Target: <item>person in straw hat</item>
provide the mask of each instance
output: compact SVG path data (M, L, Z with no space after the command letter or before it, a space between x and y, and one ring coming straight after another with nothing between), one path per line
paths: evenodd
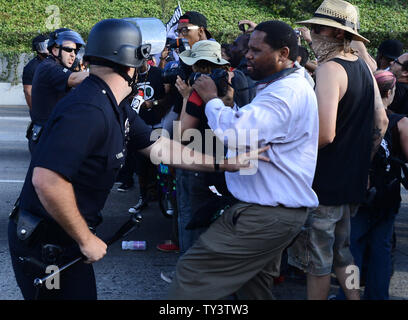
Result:
M311 28L312 45L318 60L318 68L316 72L316 93L319 111L319 151L313 187L319 198L319 206L309 211L309 215L304 230L288 251L290 264L304 270L307 274L307 293L309 299L327 299L330 287L330 274L333 266L338 280L348 299L359 299L359 292L356 286L346 286L346 283L358 283L358 279L353 278L354 282L347 278L350 274L345 271L354 262L350 250L350 217L356 212L358 205L364 201L366 193L370 160L375 153L387 128L388 121L376 82L371 71L365 61L350 52L350 41L355 40L369 42L359 32L359 18L358 9L346 1L338 0L325 0L316 11L312 19L298 22ZM357 273L351 272L351 276L356 277Z

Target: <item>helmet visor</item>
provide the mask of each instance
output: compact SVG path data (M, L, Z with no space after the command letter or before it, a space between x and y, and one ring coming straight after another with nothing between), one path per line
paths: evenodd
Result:
M48 53L47 47L48 45L48 39L42 42L37 43L36 46L36 51L40 53Z

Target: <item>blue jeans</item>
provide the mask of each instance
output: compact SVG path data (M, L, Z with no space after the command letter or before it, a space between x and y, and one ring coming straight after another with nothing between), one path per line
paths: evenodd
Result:
M200 230L187 230L185 229L192 217L192 212L190 194L190 175L195 174L191 171L180 169L176 169L176 187L177 195L178 217L178 221L179 243L180 253L183 254L191 247L198 238L200 234Z
M351 219L351 251L356 265L360 271L364 269L365 275L365 282L364 299L369 300L389 300L389 287L392 268L391 260L392 236L395 219L398 210L394 210L387 212L373 212L361 207L356 216ZM341 289L336 299L346 299L343 291ZM365 253L367 249L368 259L365 259Z

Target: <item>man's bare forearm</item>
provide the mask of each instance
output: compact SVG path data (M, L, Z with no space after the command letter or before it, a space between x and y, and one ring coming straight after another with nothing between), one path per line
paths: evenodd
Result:
M80 245L86 242L91 233L86 222L80 213L76 203L74 191L71 183L70 183L58 174L50 170L39 167L34 168L32 182L40 201L46 210L69 235Z
M177 168L201 171L214 171L214 157L202 153L191 149L174 140L169 139L161 136L153 145L143 150L142 153L149 157L155 163L162 163L171 165ZM188 158L189 161L185 160ZM222 164L220 166L222 169Z

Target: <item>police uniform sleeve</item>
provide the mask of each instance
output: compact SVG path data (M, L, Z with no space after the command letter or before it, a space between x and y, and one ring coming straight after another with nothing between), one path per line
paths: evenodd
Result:
M129 122L129 148L132 148L134 150L140 150L148 147L154 143L150 138L152 130L129 105L126 105L125 109Z
M68 69L64 67L59 65L56 65L51 68L50 69L48 73L49 80L50 82L57 91L62 92L66 92L68 89L68 79L72 72Z
M92 156L96 156L107 139L108 125L104 113L95 106L77 104L64 107L64 112L56 112L49 122L42 136L37 150L34 155L33 162L34 167L42 167L58 173L65 177L68 181L72 181L73 176L77 173L86 158Z
M32 69L29 64L25 66L23 70L22 81L23 85L32 85L32 81L34 76L34 73Z

